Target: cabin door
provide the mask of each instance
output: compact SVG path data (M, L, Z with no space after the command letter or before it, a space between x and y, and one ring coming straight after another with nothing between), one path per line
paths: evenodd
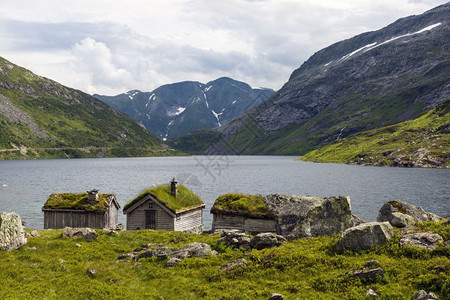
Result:
M156 210L145 210L145 229L156 229Z

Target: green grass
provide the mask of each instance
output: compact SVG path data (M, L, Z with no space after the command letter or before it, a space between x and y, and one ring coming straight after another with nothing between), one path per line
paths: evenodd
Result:
M218 213L218 212L231 214L242 215L250 217L268 217L269 215L268 209L262 199L262 195L252 195L244 194L228 193L218 197L215 202L212 208L211 207L211 212Z
M442 103L435 109L413 120L400 123L378 129L362 132L341 140L336 141L306 154L300 159L306 161L347 163L366 164L384 166L394 166L400 162L406 164L414 164L418 160L427 165L446 168L450 167L449 153L450 145L450 136L448 132L448 128L450 121L450 100Z
M293 240L277 248L247 251L236 251L216 245L220 235L198 235L183 233L146 230L120 232L115 236L110 236L100 229L98 240L91 241L63 238L60 230L41 230L38 237L29 238L28 243L20 249L8 252L0 252L0 280L2 284L0 298L5 299L194 299L268 299L272 293L281 293L287 299L370 299L365 292L370 288L381 294L380 299L410 299L419 288L436 293L440 299L448 299L450 295L450 248L442 246L430 251L408 247L402 248L398 246L399 234L390 242L369 250L338 254L333 250L338 236ZM115 261L119 254L128 253L145 243L161 243L178 249L194 241L205 242L221 253L216 256L186 259L173 268L164 268L165 261L153 258L140 260L138 264L133 261ZM379 262L385 273L384 279L374 283L363 283L351 277L349 271L362 269L364 263L373 259ZM245 268L222 273L218 268L237 258L245 258L249 265ZM450 228L441 224L428 223L420 225L425 232L429 230L439 233L446 240L450 238ZM89 268L97 271L93 279L85 273Z
M204 205L204 203L196 194L189 190L186 186L182 185L178 185L178 193L176 198L171 193L171 185L162 185L147 189L140 193L137 197L130 201L125 205L123 209L126 210L131 207L138 202L144 197L149 194L156 198L169 209L175 212L181 212L197 207Z
M93 205L88 204L87 200L88 196L87 193L56 193L50 195L43 207L45 209L74 209L78 210L99 211L103 212L107 210L109 206L110 202L109 197L115 195L109 194L99 194L97 204Z

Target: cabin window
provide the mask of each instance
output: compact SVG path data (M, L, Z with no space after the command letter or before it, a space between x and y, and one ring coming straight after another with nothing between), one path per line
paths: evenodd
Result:
M148 229L156 229L156 210L145 210L145 228Z

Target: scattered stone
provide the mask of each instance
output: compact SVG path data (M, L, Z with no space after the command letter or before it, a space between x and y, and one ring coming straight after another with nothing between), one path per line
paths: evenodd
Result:
M158 257L160 259L167 259L172 251L173 251L173 248L171 247L161 247L154 249L146 250L138 255L135 259L137 261L142 258Z
M180 263L182 260L178 258L172 257L173 258L169 258L165 265L165 267L172 267Z
M366 292L367 295L373 298L377 298L380 297L379 293L376 292L372 289L368 289Z
M331 235L342 232L348 228L350 228L351 212L350 198L341 196L328 198L323 198L308 196L282 195L277 194L273 194L262 197L269 211L269 214L274 217L277 223L278 233L289 239L327 235Z
M427 292L423 290L419 290L411 299L412 300L423 300L434 299L439 300L439 298L432 292L427 293Z
M241 248L250 249L250 243L251 237L246 234L242 232L234 231L224 231L221 236L223 236L218 240L218 244L226 243L227 247Z
M378 261L374 260L372 260L367 262L362 266L366 269L380 268L381 266Z
M393 226L399 227L403 227L408 225L412 225L417 222L436 221L442 218L434 214L429 212L425 212L421 207L408 203L404 202L400 200L394 200L390 201L383 205L379 212L377 219L378 222L383 222L387 221ZM410 217L406 217L406 215Z
M109 236L118 236L119 235L117 231L113 230L109 230L107 234Z
M8 213L0 213L0 250L9 251L17 249L26 244L27 240L25 232L22 225L22 222L19 215L13 211Z
M281 246L282 244L286 243L287 240L283 236L274 234L275 233L259 233L251 239L250 243L250 247L253 249L261 250L262 249Z
M367 222L363 219L358 217L358 216L352 214L351 216L350 223L350 227L354 227Z
M440 242L443 242L443 238L439 235L431 232L423 232L421 233L415 233L403 236L399 241L399 245L402 246L408 245L417 247L424 248L431 250L435 248L439 245Z
M39 234L37 230L34 230L29 233L26 233L27 238L30 238L39 236Z
M284 300L284 296L283 298L282 294L273 293L270 297L269 300Z
M38 249L34 246L33 247L29 247L25 249L27 250L36 250Z
M134 253L128 253L124 254L120 254L117 259L118 260L133 259L134 259L135 255Z
M377 282L381 279L384 278L384 273L383 269L379 268L374 268L376 269L363 270L353 271L353 276L358 278L360 279L362 283L372 283Z
M88 269L86 272L86 273L89 277L94 278L96 273L97 273L97 271L93 269Z
M77 243L77 244L74 245L77 247L81 247L81 245Z
M119 224L118 223L114 229L116 231L120 231L124 229L124 225L120 223Z
M368 249L374 246L384 243L390 239L394 236L393 227L387 222L367 222L359 225L355 227L350 228L345 231L340 238L336 246L336 250L340 251L345 250Z
M96 231L92 229L87 227L83 228L77 228L65 227L63 230L63 236L65 237L72 238L81 237L86 241L97 239L98 235Z
M248 263L247 262L244 258L242 258L232 261L221 267L220 267L219 271L229 272L233 270L246 267Z
M213 254L211 253L212 251L210 245L209 245L205 243L198 242L194 242L180 249L176 250L169 254L170 257L173 257L181 259L195 257L200 257L200 258Z

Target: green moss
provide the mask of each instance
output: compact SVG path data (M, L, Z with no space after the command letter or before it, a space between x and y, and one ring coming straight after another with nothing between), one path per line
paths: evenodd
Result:
M181 212L204 205L204 203L196 194L191 191L186 187L182 185L178 185L178 193L176 199L171 193L171 189L170 185L161 185L143 191L135 198L127 203L124 207L124 211L131 207L138 202L144 197L148 195L151 195L158 200L168 208L174 212L178 213Z
M252 217L269 217L269 213L267 208L260 195L237 194L233 193L228 193L218 197L215 202L211 210L212 213L218 213L218 212L230 214L241 215Z
M103 212L107 210L111 201L110 196L116 197L112 194L98 194L98 200L96 205L91 205L86 202L88 197L86 193L54 193L56 194L51 194L46 203L44 204L43 209L72 209L76 210L97 211Z

